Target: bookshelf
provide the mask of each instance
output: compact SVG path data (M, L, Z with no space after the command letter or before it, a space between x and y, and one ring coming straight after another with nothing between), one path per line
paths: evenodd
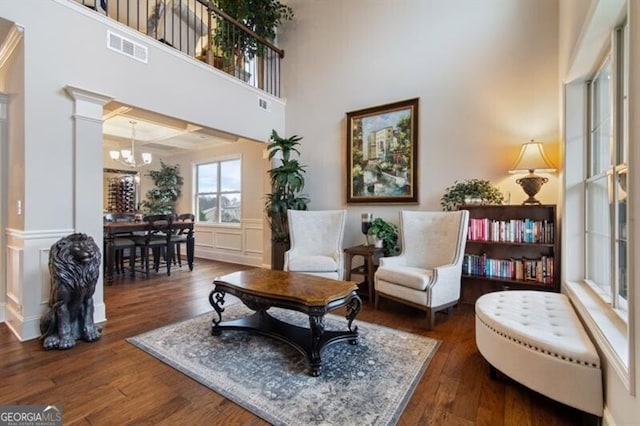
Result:
M469 211L469 228L462 274L461 302L473 304L480 295L493 291L512 289L552 291L558 292L560 288L560 265L559 234L555 205L473 205L462 207Z

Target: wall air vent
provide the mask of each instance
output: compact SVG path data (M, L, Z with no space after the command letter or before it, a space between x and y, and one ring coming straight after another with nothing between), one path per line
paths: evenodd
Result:
M269 101L263 98L258 98L258 104L259 108L266 111L270 111L270 105Z
M142 62L147 64L148 60L148 48L122 36L107 30L107 47L110 49Z

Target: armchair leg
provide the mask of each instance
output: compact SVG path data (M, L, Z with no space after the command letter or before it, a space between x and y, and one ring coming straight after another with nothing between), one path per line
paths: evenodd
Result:
M379 306L379 296L376 292L374 299L375 299L374 308L376 310L378 310Z
M433 329L434 323L435 325L435 315L436 311L430 308L427 308L426 312L427 324L427 328L425 329L429 330Z

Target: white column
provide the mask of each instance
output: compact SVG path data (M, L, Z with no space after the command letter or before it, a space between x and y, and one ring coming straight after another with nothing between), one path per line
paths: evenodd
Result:
M103 143L103 106L113 98L107 96L76 87L66 85L66 92L75 100L74 111L74 225L75 232L81 232L93 237L97 245L102 248L103 235L102 220L103 201L102 197L103 157L102 149ZM95 313L94 318L96 322L106 321L106 312L104 302L103 278L101 275L97 282L94 298Z

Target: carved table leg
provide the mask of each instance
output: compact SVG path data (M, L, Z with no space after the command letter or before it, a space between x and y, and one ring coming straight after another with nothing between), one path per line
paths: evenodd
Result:
M362 303L359 297L355 296L347 303L346 307L347 313L346 318L348 321L348 327L349 331L353 333L357 333L359 327L355 326L352 328L353 321L359 312L361 308ZM356 337L353 339L349 340L349 343L354 344L352 345L358 344L358 338Z
M224 304L225 290L220 290L215 289L211 291L209 297L209 301L215 311L212 321L212 328L211 335L219 335L222 331L217 327L221 320L221 314L225 309L221 306Z
M311 333L311 350L309 357L311 371L311 375L315 377L320 376L322 368L321 358L320 354L321 346L320 346L322 334L324 333L324 319L323 315L316 315L310 314L309 318Z

